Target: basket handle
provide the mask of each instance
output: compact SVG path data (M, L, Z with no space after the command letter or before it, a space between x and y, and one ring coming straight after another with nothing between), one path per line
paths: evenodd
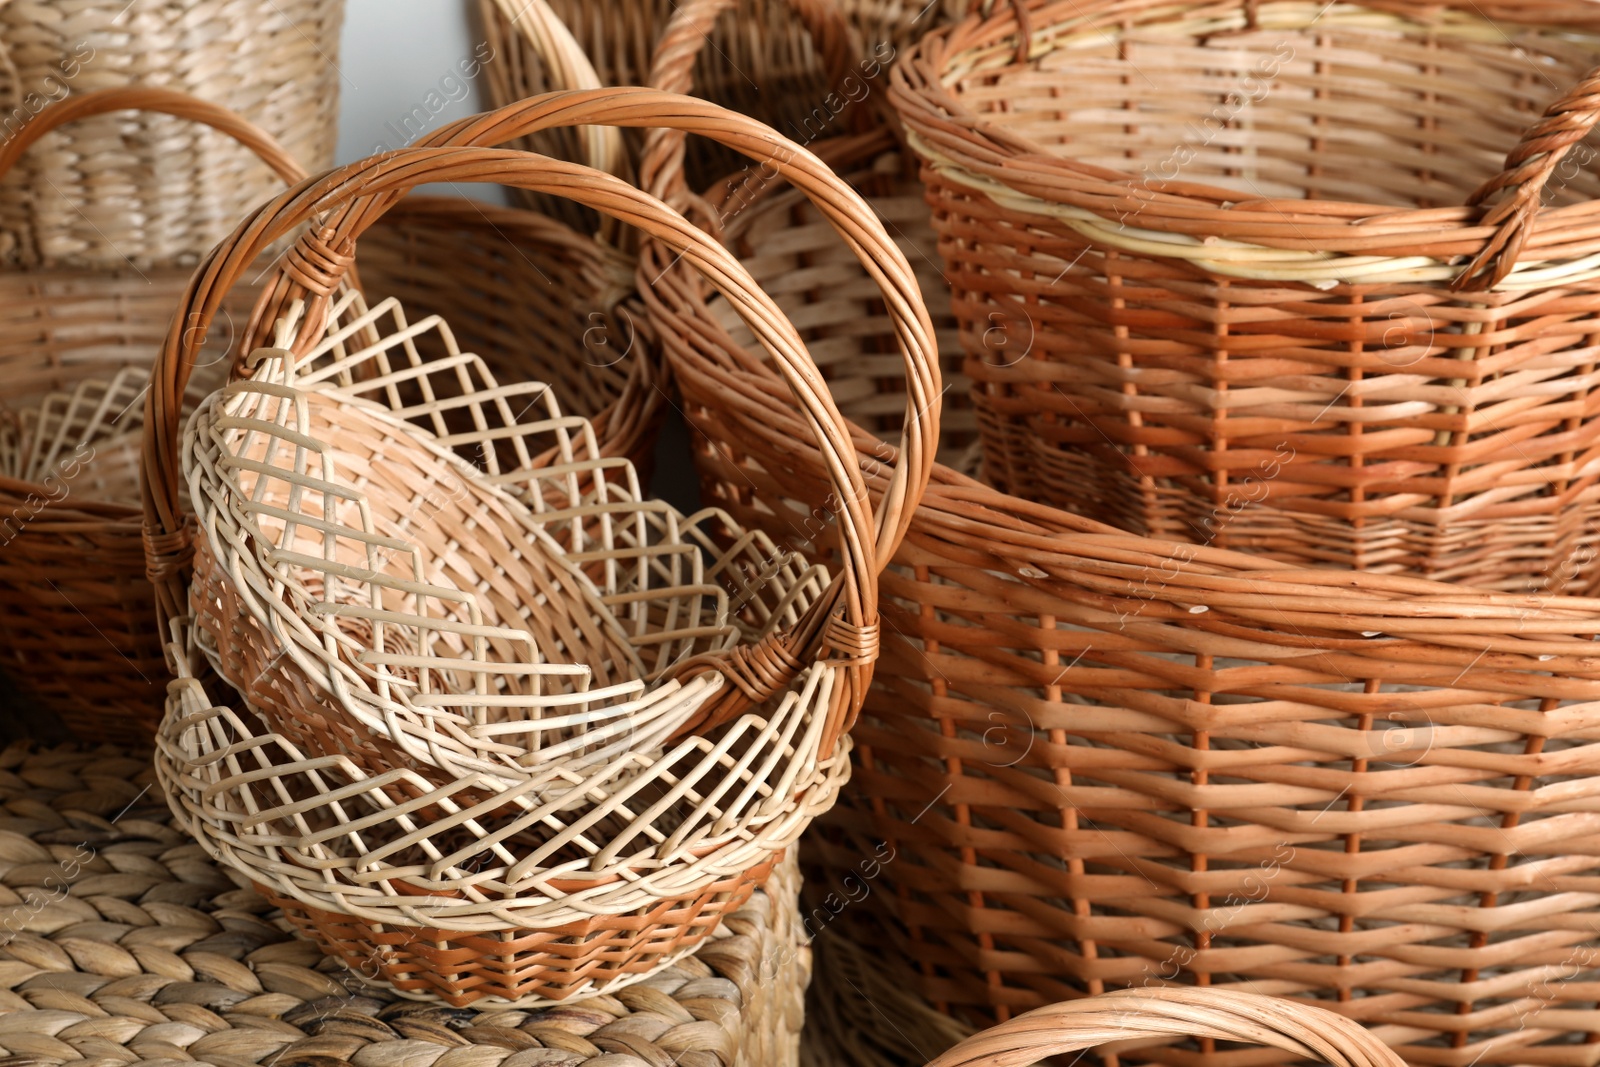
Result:
M694 91L693 73L696 62L711 40L711 33L718 19L736 6L739 0L692 0L675 9L656 46L649 78L649 86L667 92L690 94ZM841 86L855 61L851 27L835 0L785 0L806 29L825 66L829 86ZM683 132L661 130L648 134L641 162L642 185L670 203L678 202L676 198L688 190L683 167L687 140ZM643 180L643 175L657 175L656 180Z
M1468 207L1478 207L1503 190L1511 191L1483 217L1481 224L1496 229L1493 237L1452 284L1455 290L1480 291L1493 288L1505 279L1515 267L1540 212L1547 183L1568 151L1587 137L1600 119L1600 70L1595 69L1548 107L1541 119L1526 130L1517 146L1508 155L1503 170L1476 189L1467 200Z
M1406 1067L1394 1051L1354 1021L1311 1004L1233 990L1160 987L1112 992L1037 1009L970 1037L934 1061L927 1067L1028 1067L1052 1056L1059 1056L1111 1042L1182 1037L1224 1040L1274 1048L1332 1067Z
M632 224L697 268L743 318L781 370L827 460L838 508L842 559L838 578L794 632L777 634L695 665L724 675L733 696L717 704L719 722L731 706L749 706L786 685L811 659L844 668L848 684L835 686L824 726L826 739L835 739L860 708L876 657L878 548L897 543L930 474L938 417L932 409L917 412L884 501L874 516L850 433L792 324L731 253L660 200L611 175L536 154L476 146L479 141L502 142L544 129L593 124L681 129L702 134L775 167L794 185L818 197L880 269L896 278L890 304L914 378L908 389L929 409L936 405L938 374L931 326L911 269L869 206L817 158L759 123L704 101L642 89L626 88L545 94L449 127L441 133L468 143L404 149L369 158L307 180L259 208L208 254L191 279L157 359L146 404L141 480L147 572L156 590L161 626L183 614L194 539L180 506L179 446L181 402L198 346L223 299L262 250L311 219L323 220L298 238L268 282L247 329L242 352L249 352L296 301L307 302L293 346L306 352L324 332L331 296L353 261L357 238L414 185L444 181L500 183L564 197Z
M68 123L88 117L125 110L140 110L166 114L200 123L222 132L250 150L289 185L306 178L306 171L274 137L234 111L174 90L149 87L125 86L94 91L75 96L44 109L0 148L0 178L4 177L28 149L47 134Z
M549 74L553 89L602 89L603 84L589 57L569 29L545 0L487 0L497 8L508 25L519 31L543 62ZM627 150L619 128L611 126L588 126L579 130L583 154L582 162L594 169L623 178L628 176Z

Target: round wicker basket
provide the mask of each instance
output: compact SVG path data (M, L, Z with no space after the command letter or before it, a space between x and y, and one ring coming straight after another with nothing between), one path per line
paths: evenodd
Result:
M194 664L187 607L200 616L196 639L272 727L306 726L305 747L209 703L196 681L175 688L161 735L160 764L196 835L283 900L297 900L306 925L332 951L376 955L396 988L461 1004L481 998L558 999L622 987L694 946L719 910L735 907L834 798L847 765L847 738L876 661L877 560L893 550L931 464L938 376L928 319L910 269L869 207L818 160L749 119L693 99L638 89L550 94L440 131L460 144L392 152L339 169L265 204L210 254L191 282L178 319L206 325L211 310L263 249L318 215L321 228L301 235L266 288L246 337L274 342L178 432L195 337L174 325L156 362L144 434L148 562L181 667ZM619 671L629 697L672 709L672 718L629 714L637 744L595 760L586 735L531 745L522 736L599 724L600 741L616 740L604 707L613 678L577 670L578 637L545 634L539 613L563 598L522 599L520 618L489 606L537 556L531 543L489 536L511 529L514 501L553 533L566 528L568 562L652 575L661 556L703 520L656 508L656 529L629 535L620 524L641 502L614 498L586 425L544 408L545 385L500 387L463 353L429 365L408 344L377 337L335 297L362 233L415 183L492 180L576 198L670 245L735 307L785 374L804 421L842 477L825 498L842 515L841 563L834 581L760 582L734 609L748 617L729 642L692 643L651 673ZM653 197L596 170L472 143L599 121L704 132L774 166L821 201L878 271L910 382L892 507L871 511L842 418L807 366L796 331L726 250ZM426 435L473 479L433 527L378 498L392 489L422 497L436 478L397 473ZM647 640L717 637L697 615L638 606ZM251 640L227 625L243 616L266 641L261 660L230 671L228 657ZM621 616L644 592L598 581L594 598ZM353 428L345 447L315 420L380 420L395 432ZM241 613L210 602L214 576L237 592ZM546 466L533 437L569 433ZM376 742L407 746L402 760L366 751ZM546 662L503 652L532 644L550 652ZM571 676L571 692L544 689L552 670ZM741 550L764 546L721 520ZM355 599L341 599L334 580L363 585ZM320 716L335 724L328 741L310 732ZM402 342L424 327L396 319Z
M1592 167L1600 9L1590 2L1487 3L1402 0L1325 4L1288 0L1176 5L1160 0L1029 0L927 37L895 72L890 94L923 165L984 430L987 479L1000 489L1157 537L1232 548L1297 563L1429 576L1512 592L1586 592L1600 576L1600 403L1593 387L1592 339L1600 319L1600 243L1594 236L1600 181Z

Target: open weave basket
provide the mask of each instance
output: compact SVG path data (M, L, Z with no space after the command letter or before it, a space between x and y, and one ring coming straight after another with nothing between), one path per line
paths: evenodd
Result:
M666 398L655 382L659 359L646 317L634 289L634 259L615 248L543 214L457 198L412 195L400 203L362 242L359 260L362 287L371 305L393 296L415 317L437 314L447 318L459 349L480 355L500 374L515 373L550 383L566 411L591 421L601 455L628 459L645 477L654 461L654 449ZM437 333L416 340L425 359L440 355L427 347Z
M439 786L476 794L457 780L491 775L531 797L639 788L636 756L659 758L668 739L705 720L721 689L737 680L713 669L679 676L684 664L716 659L779 630L794 630L828 585L826 571L781 563L765 535L743 536L722 512L683 516L663 502L643 499L637 475L625 461L605 458L588 421L563 414L554 388L539 381L500 385L479 358L459 350L447 323L435 316L413 322L392 298L369 312L355 293L336 302L326 338L301 358L279 349L257 352L257 372L209 398L189 420L181 474L205 540L198 547L189 596L200 639L217 670L272 726L310 754L340 753L374 777L402 767ZM758 747L794 747L783 755L741 757L782 782L777 765L830 759L820 714L832 673L819 670ZM710 530L732 537L733 551L716 552ZM418 341L437 339L438 359L423 358ZM811 737L793 733L800 720L814 718ZM699 774L677 767L681 788Z
M831 817L896 850L872 889L898 928L892 946L872 958L887 980L976 1025L1087 992L1177 983L1247 989L1317 1001L1364 1022L1412 1063L1585 1062L1588 1035L1600 1031L1592 993L1600 968L1593 940L1600 910L1587 888L1600 872L1600 830L1588 808L1600 758L1594 731L1600 600L1512 595L1398 576L1292 567L1245 554L1139 536L997 491L941 465L882 584L885 647L855 737L853 778ZM716 327L723 315L662 252L645 249L645 270L667 272L647 296L697 439L705 499L812 560L826 560L830 530L809 503L827 466L772 397L778 382L761 357ZM774 181L772 219L746 205L753 263L775 254L792 198ZM1244 1053L1217 1047L1196 1058L1178 1049L1148 1049L1141 1057L1189 1066L1252 1063ZM895 450L862 429L856 437L869 483Z
M1378 0L1367 3L1028 0L926 38L894 73L890 95L922 160L984 427L987 477L997 487L1153 536L1231 547L1296 562L1435 576L1510 591L1584 592L1600 573L1600 417L1590 349L1600 314L1600 246L1592 227L1600 197L1592 142L1600 9L1590 2L1493 3Z
M261 249L318 213L324 226L298 239L258 307L249 335L275 338L252 374L201 410L180 450L177 413L195 339L174 326L157 362L146 420L147 542L162 609L182 638L172 658L181 672L197 661L183 614L191 565L200 617L222 670L271 724L312 742L307 748L209 703L195 682L175 688L160 742L163 773L196 833L283 901L297 900L305 927L337 952L380 956L389 982L451 1000L557 998L622 986L688 950L709 927L706 910L735 905L832 800L848 764L846 739L875 661L877 559L893 550L928 468L937 386L927 320L905 262L865 204L813 157L751 120L689 98L637 89L539 97L442 131L453 137L518 136L546 127L614 122L704 131L830 196L836 213L854 220L893 285L913 397L887 506L872 514L841 416L813 376L792 325L723 248L650 196L592 169L504 150L464 147L405 150L350 165L265 204L212 253L190 284L180 319L204 317ZM672 544L657 535L697 525L657 506L667 523L629 542L613 516L636 510L586 453L543 470L523 443L562 420L552 408L531 420L463 354L434 367L411 356L395 367L360 320L341 335L344 304L331 299L362 232L416 182L484 179L567 196L605 210L673 248L731 302L787 375L802 416L842 478L823 498L843 516L840 570L827 587L780 562L736 608L753 642L657 650L664 662L646 681L648 698L699 697L686 713L642 724L631 745L584 751L586 724L609 746L611 724L576 696L548 718L519 679L537 666L483 644L533 642L568 663L580 642L545 640L531 615L568 598L524 599L521 618L491 617L485 605L512 568L546 554L507 536L519 505L603 591L630 558L643 576ZM402 528L374 495L389 481L378 455L412 463L423 438L476 455L452 549L432 556ZM484 580L450 594L483 614L444 625L389 600L341 600L330 577L451 603L434 562ZM342 487L330 476L331 434L308 434L314 409L350 421L349 462L374 476ZM258 452L250 433L298 448L287 509L273 496L271 452ZM325 557L353 539L367 561L380 544L418 568L408 584L386 576L388 561L329 565ZM679 636L680 613L643 612L647 638L716 637L704 625ZM274 368L315 368L331 356L321 403ZM266 662L231 669L226 658L252 638L234 623L260 630ZM318 500L359 498L360 527L322 517ZM193 553L178 488L191 494L205 542ZM285 550L304 527L319 528L323 555ZM454 653L420 643L450 629L475 641ZM615 617L643 595L637 584L616 586ZM391 647L377 624L420 635ZM542 753L547 728L577 731ZM573 419L572 441L592 443L591 431ZM544 405L545 387L529 385L521 398ZM465 687L433 678L458 672L475 678ZM760 547L720 521L741 549ZM260 473L258 484L236 481L230 470ZM319 696L331 730L317 735ZM328 621L366 618L365 630ZM476 570L485 555L504 570ZM427 328L398 322L401 337ZM433 392L453 376L456 393ZM402 744L404 761L380 749ZM237 606L215 596L231 587Z
M569 1067L795 1067L810 954L795 924L796 870L789 860L692 955L620 994L541 1011L446 1009L407 1001L368 983L371 966L347 967L295 936L279 911L215 863L172 822L147 761L111 747L35 751L19 744L0 752L0 873L7 887L0 909L0 1055L49 1067L83 1067L88 1061L214 1065L316 1063L328 1067L512 1067L529 1064Z
M240 113L284 145L289 156L317 169L332 164L340 82L338 64L344 0L277 0L259 5L220 0L75 0L71 4L12 0L0 5L0 141L9 141L70 99L86 92L132 85L180 90ZM167 114L107 114L53 133L0 183L0 264L138 270L192 262L227 232L244 212L277 189L274 179L226 136Z

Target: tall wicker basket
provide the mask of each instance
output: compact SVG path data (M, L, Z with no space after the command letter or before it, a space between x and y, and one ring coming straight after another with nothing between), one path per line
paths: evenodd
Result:
M1000 488L1145 534L1250 551L1298 563L1426 575L1514 592L1585 592L1600 576L1600 406L1591 353L1600 321L1600 243L1593 234L1600 180L1592 166L1600 8L1589 2L1494 3L1387 0L1325 5L1289 0L1178 4L1155 0L1028 0L925 39L895 72L891 97L922 160L984 429L987 478Z
M226 0L77 0L67 5L25 0L0 4L0 142L10 141L62 102L87 92L129 85L174 89L236 111L280 142L291 157L317 170L332 163L341 76L338 67L344 0L286 0L242 5ZM224 135L165 114L104 114L52 133L0 183L0 265L53 266L107 270L189 264L225 234L248 208L277 189L268 172L240 169L244 153Z
M883 582L885 650L855 736L855 772L835 817L865 846L833 852L838 869L856 868L883 842L895 859L880 864L870 892L888 907L895 936L872 957L887 979L977 1026L1083 993L1184 984L1255 990L1322 1004L1363 1023L1413 1064L1583 1062L1600 1022L1594 1007L1600 832L1589 797L1600 781L1594 710L1600 700L1600 601L1552 595L1511 595L1415 578L1293 566L1247 554L1136 535L992 488L941 465ZM827 468L773 401L778 383L758 353L713 329L719 310L653 247L643 266L661 281L645 294L694 430L706 499L813 559L828 558L826 519L805 506ZM776 183L742 209L753 264L784 247L794 199ZM1200 1057L1178 1048L1140 1049L1140 1058L1195 1067L1254 1062L1243 1051L1204 1045ZM870 487L895 449L863 428L856 435ZM833 323L820 304L791 314ZM671 178L670 155L643 168Z

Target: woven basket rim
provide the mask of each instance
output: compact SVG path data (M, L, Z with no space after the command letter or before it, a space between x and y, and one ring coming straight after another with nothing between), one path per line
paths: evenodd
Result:
M1452 281L1461 274L1453 259L1477 254L1497 232L1477 206L1420 208L1342 200L1263 199L1200 181L1159 182L1138 174L1075 161L965 105L951 82L958 63L963 72L1020 60L1017 6L978 14L928 34L891 73L890 97L905 125L909 146L947 177L987 195L1008 208L1057 218L1109 247L1145 239L1140 248L1193 258L1217 273L1314 284ZM1500 25L1551 28L1551 21L1529 22L1512 3L1479 4L1466 0L1343 0L1328 6L1295 0L1260 0L1263 29L1273 7L1292 7L1303 24L1307 16L1330 24L1344 12L1380 13L1421 29L1491 27L1513 48ZM1120 20L1158 30L1190 9L1152 0L1130 6L1125 0L1018 0L1031 27L1029 66L1076 33L1101 39ZM1573 229L1600 217L1600 201L1542 209L1531 223L1524 268L1499 288L1522 289L1600 275L1600 242L1573 240L1569 255L1561 241ZM1582 0L1552 0L1538 9L1543 16L1554 3L1569 14L1558 27L1600 38L1600 11ZM1279 260L1252 274L1231 266L1222 251L1230 246L1244 250L1279 249ZM1237 11L1224 21L1233 29L1246 29L1258 4L1239 0ZM1538 272L1538 264L1566 263L1577 256L1586 262ZM1426 243L1427 255L1408 251ZM1047 32L1038 24L1055 17ZM1049 31L1049 44L1036 42Z

